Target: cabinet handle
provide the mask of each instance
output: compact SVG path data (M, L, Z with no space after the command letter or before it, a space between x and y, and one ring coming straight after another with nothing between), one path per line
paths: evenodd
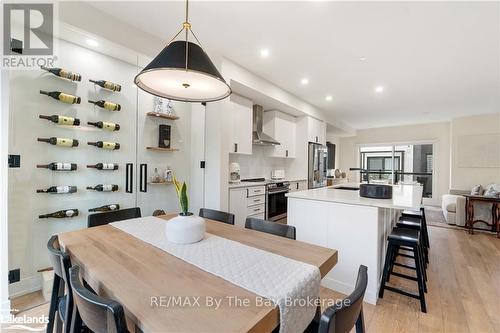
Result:
M260 209L258 208L253 210L255 211L254 212L260 211Z
M299 187L299 183L296 184L296 188L298 191Z
M258 193L262 191L260 190L254 190L254 193Z
M316 144L318 141L318 136L316 136Z
M140 164L140 181L139 188L140 192L147 192L147 164Z
M238 144L236 143L234 143L234 152L237 153L238 151Z
M261 200L259 199L255 199L254 202L259 202Z
M286 157L288 157L288 150L286 150Z
M133 164L131 163L126 163L126 183L125 187L126 193L133 193Z

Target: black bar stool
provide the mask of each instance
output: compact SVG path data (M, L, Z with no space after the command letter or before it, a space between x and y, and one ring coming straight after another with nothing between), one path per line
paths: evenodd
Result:
M420 300L421 310L422 312L426 313L426 305L425 298L426 286L424 274L425 274L425 269L423 266L422 254L419 231L405 228L394 228L390 235L388 237L388 247L386 255L381 286L379 292L379 298L383 298L384 291L387 290ZM388 286L386 284L389 280L389 275L394 275L403 278L418 282L418 294L411 293L394 287ZM413 253L413 257L415 262L415 267L398 263L396 261L398 248L401 247L410 248ZM395 272L393 272L394 265L417 270L416 271L416 277Z
M421 219L401 216L396 224L396 227L401 228L405 228L419 231L420 238L420 242L423 254L424 266L427 267L427 263L429 263L428 254L428 248L426 245L425 236L425 232L423 222Z
M425 211L424 207L421 207L420 210L416 211L410 210L405 210L401 213L403 217L416 218L420 218L422 221L424 235L425 245L428 248L430 248L430 244L428 234L426 219Z

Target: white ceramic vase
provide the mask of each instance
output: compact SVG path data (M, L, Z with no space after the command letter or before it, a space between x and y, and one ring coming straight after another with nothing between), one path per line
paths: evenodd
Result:
M205 221L203 218L191 214L186 216L180 215L169 220L166 224L165 228L167 240L173 243L180 244L192 244L200 241L204 238L205 232Z

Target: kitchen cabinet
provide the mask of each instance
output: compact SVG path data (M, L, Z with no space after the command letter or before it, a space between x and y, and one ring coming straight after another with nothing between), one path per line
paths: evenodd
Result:
M307 190L307 180L302 180L298 181L290 181L290 192L293 192Z
M251 186L253 187L233 188L229 188L229 212L235 215L235 225L243 227L245 226L246 217L250 217L264 218L266 206L265 191L265 186Z
M232 94L227 102L228 112L230 118L231 130L230 128L229 152L237 154L252 154L252 128L253 118L252 101L238 95Z
M295 158L296 156L295 152L296 138L296 130L295 117L289 115L279 111L268 111L264 113L263 122L263 131L272 137L281 144L274 146L269 155L273 157L290 158Z
M308 119L307 129L308 131L308 140L309 142L318 143L324 145L326 145L326 123L320 120L311 117L307 117Z

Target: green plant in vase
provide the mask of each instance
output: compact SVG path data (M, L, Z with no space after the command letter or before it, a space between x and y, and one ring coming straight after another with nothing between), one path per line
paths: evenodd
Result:
M175 186L178 198L181 211L180 215L183 216L188 216L193 214L189 212L188 213L189 205L189 201L187 193L187 186L185 182L184 183L183 181L182 186L179 181L174 177L173 182Z

